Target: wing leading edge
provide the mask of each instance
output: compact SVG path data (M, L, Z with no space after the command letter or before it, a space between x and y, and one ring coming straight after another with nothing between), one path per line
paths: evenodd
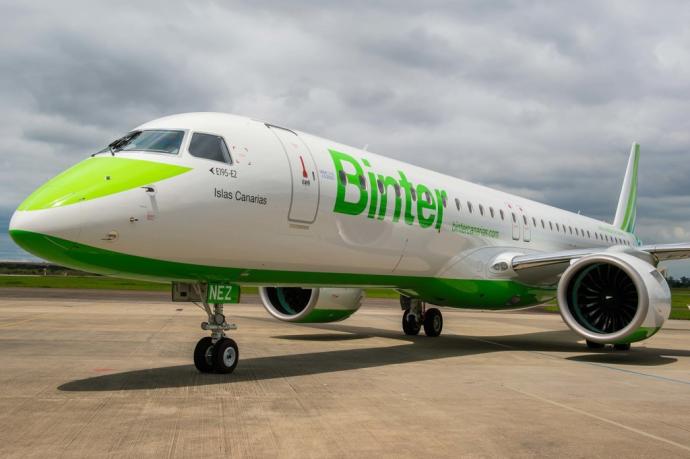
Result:
M602 248L593 248L544 253L536 253L524 255L520 255L513 258L511 264L512 269L519 274L531 271L535 274L540 269L549 267L548 272L552 275L553 269L556 265L563 264L563 271L574 260L593 254L602 252ZM640 255L646 254L651 256L654 264L664 261L686 259L690 258L690 243L659 244L645 245L635 247L632 251L641 252ZM632 250L626 247L625 250Z

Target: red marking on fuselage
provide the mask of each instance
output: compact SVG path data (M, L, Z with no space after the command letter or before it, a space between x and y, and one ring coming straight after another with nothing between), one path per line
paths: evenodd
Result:
M302 167L302 171L303 175L304 178L308 178L308 174L306 170L305 164L302 157L303 156L299 156Z

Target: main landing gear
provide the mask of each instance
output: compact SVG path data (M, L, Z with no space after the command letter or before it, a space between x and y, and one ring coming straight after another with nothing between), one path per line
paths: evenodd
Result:
M233 372L237 365L239 358L239 352L237 344L233 339L229 338L225 335L225 331L238 329L236 325L227 323L223 310L223 304L213 304L213 311L201 291L201 287L196 284L196 288L202 301L203 307L208 316L208 322L202 322L201 327L204 330L211 331L211 336L202 338L197 344L194 351L194 364L198 371L202 373L208 373L212 372L225 374Z
M599 343L588 340L586 340L586 344L588 349L596 350L605 348L606 345L603 343ZM613 349L617 351L629 351L631 346L630 343L619 343L617 344L613 344Z
M402 326L403 330L406 335L417 335L423 326L426 335L429 337L436 337L441 334L443 326L443 318L440 310L436 308L426 309L424 302L420 300L407 297L401 295L400 301L403 309Z

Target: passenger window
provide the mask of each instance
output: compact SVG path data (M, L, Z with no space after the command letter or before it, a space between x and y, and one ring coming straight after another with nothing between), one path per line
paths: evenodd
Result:
M557 232L560 232L560 228L559 223L556 223L556 228Z
M395 183L394 186L396 197L400 198L401 196L401 189L399 185L400 184Z
M341 185L346 186L347 184L346 174L344 170L340 169L338 173L339 180L341 184Z
M586 234L587 232L587 237L591 239L590 231L588 230L587 230Z
M493 217L495 216L493 207L489 207L490 214L491 218L495 218Z
M194 133L190 142L188 149L189 153L193 156L200 158L232 164L232 160L228 149L222 137L215 135L199 133Z
M472 213L472 206L471 202L467 201L467 205L469 213Z
M364 176L360 175L358 176L360 188L364 190L368 189L367 188L366 180L365 180Z
M527 226L528 224L528 222L526 216L522 215L524 216L522 216L524 225Z
M499 211L501 219L502 220L506 219L504 217L504 212L501 208Z
M461 209L460 204L460 200L457 198L455 198L455 202L457 210L460 211Z
M549 221L550 230L553 231L553 225L551 221Z
M381 180L377 180L377 186L380 194L383 194L384 192L384 186L382 181Z
M532 217L533 226L536 228L537 227L537 223L536 218Z
M431 201L431 195L428 191L424 193L424 198L426 202L430 203Z
M413 201L416 201L417 197L416 190L414 188L410 188L410 193Z
M512 215L512 219L514 223L517 223L517 220L516 215L513 211Z
M569 228L569 231L572 236L573 233L573 229L570 225L568 228Z
M545 228L545 223L543 219L541 219L541 225L544 230Z
M479 204L479 211L481 216L485 215L484 214L484 208L482 204Z
M442 196L442 203L444 208L448 207L447 206L447 198L445 194L445 192Z

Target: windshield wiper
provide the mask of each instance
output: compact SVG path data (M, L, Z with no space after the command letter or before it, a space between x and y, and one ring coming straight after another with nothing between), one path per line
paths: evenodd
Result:
M141 133L141 131L134 131L108 144L107 148L110 152L112 156L115 156L115 153L120 150ZM92 155L93 156L105 152L105 149L102 150Z

